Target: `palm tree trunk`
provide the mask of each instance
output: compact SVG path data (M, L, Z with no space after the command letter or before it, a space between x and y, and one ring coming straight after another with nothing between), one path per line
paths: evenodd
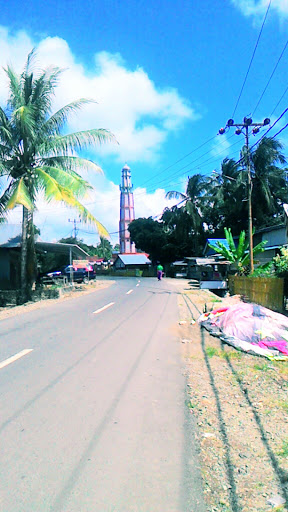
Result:
M28 236L27 259L27 278L28 294L30 299L31 291L35 285L37 276L37 260L35 248L35 238L33 218L33 211L28 211Z
M28 209L23 206L22 230L21 251L21 262L20 285L20 303L24 303L28 300L27 279L27 249L28 243L27 245L28 225Z

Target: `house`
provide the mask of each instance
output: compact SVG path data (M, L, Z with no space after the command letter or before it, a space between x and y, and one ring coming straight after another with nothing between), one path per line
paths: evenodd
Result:
M147 268L152 264L148 257L146 253L135 253L133 254L118 254L118 255L114 263L114 268L117 270L128 270L135 269L143 270Z
M185 260L187 263L187 277L190 279L194 279L200 281L212 281L219 280L221 281L227 277L227 273L230 263L231 262L224 261L215 255L216 256L208 258L202 257L186 257Z
M0 289L16 289L20 287L20 262L21 240L21 225L1 224L0 229ZM47 242L43 241L38 237L35 245L36 253L51 252L53 253L67 255L67 262L72 263L72 259L88 259L88 254L77 245L72 244Z
M266 244L264 248L264 252L257 255L256 257L260 264L264 264L272 260L273 257L280 253L280 248L288 246L287 226L285 223L273 226L260 229L256 231L253 237L253 243L254 247L261 242L266 241Z

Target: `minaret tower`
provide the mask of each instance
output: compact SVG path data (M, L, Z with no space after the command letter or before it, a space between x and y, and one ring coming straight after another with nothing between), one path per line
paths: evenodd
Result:
M120 213L119 232L120 254L131 253L136 253L135 244L131 242L130 235L128 228L129 224L135 219L134 207L133 188L131 181L131 171L127 164L122 168L122 179L120 187Z

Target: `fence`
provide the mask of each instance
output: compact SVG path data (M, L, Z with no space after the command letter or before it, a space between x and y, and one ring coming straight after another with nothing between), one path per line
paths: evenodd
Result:
M231 295L237 294L246 297L249 301L254 302L270 309L280 312L282 312L284 308L284 279L280 278L272 278L256 277L254 278L238 276L229 276L228 282L229 284L229 290Z

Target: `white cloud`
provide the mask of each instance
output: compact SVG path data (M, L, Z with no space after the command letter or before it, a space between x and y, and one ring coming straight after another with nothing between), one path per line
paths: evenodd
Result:
M226 134L222 134L224 135L219 135L216 140L213 144L211 151L211 155L216 158L222 157L220 158L224 159L226 157L229 152L230 147L230 143L228 142Z
M106 162L105 157L112 156L123 165L123 161L153 162L162 149L164 143L170 133L181 129L186 121L196 120L198 116L185 99L180 96L176 89L167 88L161 89L157 87L142 68L130 69L119 55L112 55L104 51L97 54L88 71L75 58L65 40L57 37L46 37L39 42L35 65L41 69L51 65L68 69L63 73L56 95L54 108L56 109L80 97L94 98L99 103L85 108L80 115L72 119L69 127L72 131L97 127L110 129L116 136L120 146L111 144L104 146L100 153L105 167ZM119 186L103 176L94 176L87 171L84 176L95 188L83 202L91 212L111 233L117 232L119 228ZM34 219L41 232L43 240L54 241L71 234L74 225L67 220L77 218L77 212L57 203L47 204L41 196L37 202L37 211ZM12 64L16 71L21 72L28 53L37 43L24 31L12 34L4 27L0 27L0 67ZM166 206L171 206L177 202L165 200L165 190L159 189L151 194L142 188L134 191L136 217L158 216ZM79 224L79 237L95 246L99 239L91 225ZM8 89L5 73L0 71L0 104L4 105L7 99ZM21 222L22 215L19 207L9 214L10 223ZM118 233L111 235L113 244L118 242Z
M232 0L232 3L246 16L251 16L256 17L260 16L262 17L265 13L267 9L268 3L269 5L269 0ZM273 10L281 17L288 17L288 4L287 0L273 0L271 3L271 10Z
M93 225L80 222L76 210L67 208L64 204L54 202L48 203L41 196L37 202L37 210L34 215L34 222L41 232L41 238L45 241L54 241L71 236L74 226L72 220L77 219L78 237L84 240L87 244L96 245L99 241L99 237ZM111 241L113 244L118 243L119 237L118 233L119 227L120 193L118 185L108 180L103 176L99 176L95 181L95 187L82 202L97 219L104 224L106 228L111 235ZM134 191L135 217L158 217L162 212L166 206L171 207L179 201L165 199L165 189L158 189L154 192L150 193L144 188L136 188ZM20 207L10 212L8 221L12 224L21 223L22 217L22 211Z
M140 159L144 161L152 161L161 150L163 144L171 132L181 129L186 121L196 120L199 116L185 99L181 97L176 89L167 88L163 89L158 88L141 67L130 69L119 55L102 52L95 54L95 59L88 71L76 60L65 40L58 37L48 37L41 40L38 44L36 63L43 68L52 65L67 69L62 75L56 92L55 109L81 97L93 98L97 101L98 105L89 105L76 117L72 118L69 127L73 131L98 127L109 129L117 138L119 145L107 145L99 151L103 156L114 155L119 162L127 161L132 162ZM30 49L37 44L24 30L13 35L4 27L0 27L0 66L5 66L11 62L17 71L21 70ZM3 87L4 76L3 71L0 77L0 101L2 105L7 98L7 87Z

